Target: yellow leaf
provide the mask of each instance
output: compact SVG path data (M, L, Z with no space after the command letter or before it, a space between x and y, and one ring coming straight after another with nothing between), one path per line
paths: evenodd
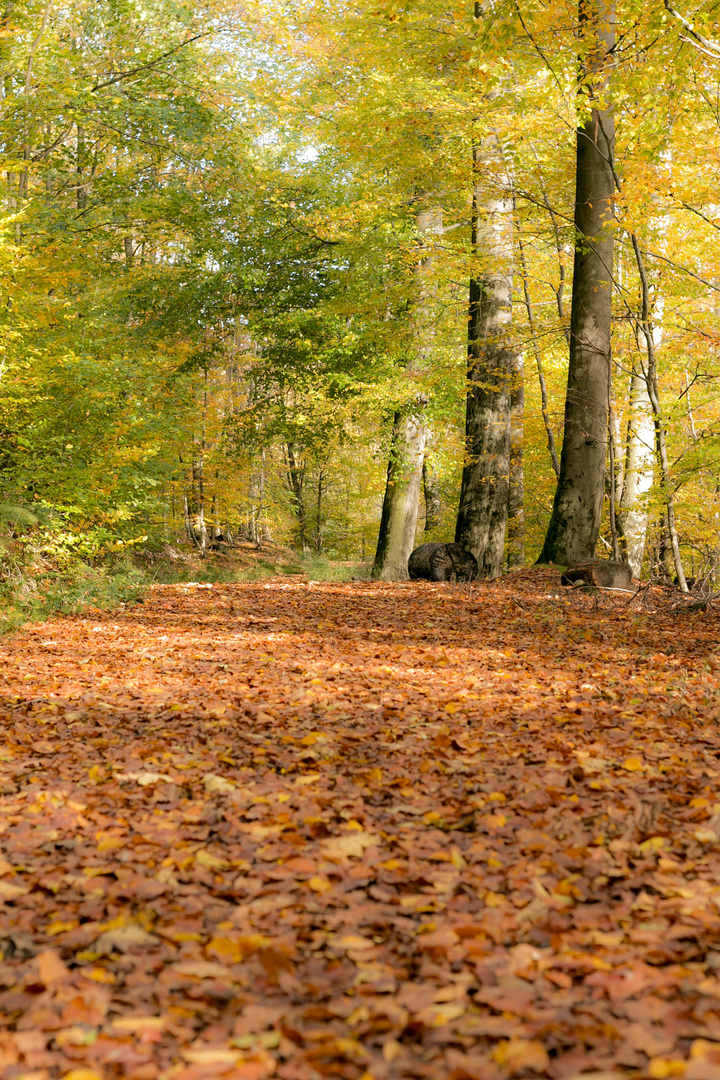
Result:
M720 1065L720 1043L716 1042L711 1042L704 1039L695 1039L691 1045L690 1054L691 1059L698 1060L709 1063L715 1068Z
M203 1049L197 1049L189 1048L181 1052L184 1059L191 1064L204 1065L234 1065L240 1060L242 1056L241 1052L235 1050L219 1048Z
M79 924L79 920L75 919L65 921L59 920L53 921L46 929L45 933L49 936L53 936L62 933L75 929Z
M223 859L216 856L206 849L199 849L195 855L195 861L200 865L206 868L214 870L224 870L229 868L229 864Z
M315 892L322 893L332 889L332 883L327 878L317 875L315 875L308 880L308 886Z
M621 767L626 770L632 772L636 772L643 771L644 767L642 759L636 756L633 756L626 758Z
M259 934L251 934L237 937L214 936L206 947L207 954L224 963L238 963L242 961L249 955L261 948L266 947L269 943L269 939Z
M116 982L116 978L114 974L99 966L96 966L88 969L84 969L83 973L84 977L96 982L103 984L112 984Z
M668 838L660 836L654 836L639 844L642 853L651 854L661 850L669 844Z
M467 864L463 856L458 847L454 846L450 849L450 863L458 870L464 869Z
M62 1080L103 1080L102 1075L92 1069L82 1067L80 1068L73 1069L63 1075Z
M112 1021L112 1026L115 1031L125 1034L134 1035L138 1035L150 1031L162 1031L165 1027L167 1022L165 1017L161 1016L131 1016L127 1017L121 1017Z
M102 833L98 834L97 850L100 852L115 850L124 846L125 842L125 838L115 835L109 835Z
M669 1078L680 1077L684 1076L686 1068L686 1062L680 1059L675 1059L656 1057L650 1060L648 1066L648 1076L653 1080L669 1080Z
M315 783L317 780L321 779L321 774L316 772L306 774L297 778L295 782L297 786L308 786Z
M702 843L713 843L717 842L719 838L718 834L715 830L705 827L700 827L693 832L693 837Z

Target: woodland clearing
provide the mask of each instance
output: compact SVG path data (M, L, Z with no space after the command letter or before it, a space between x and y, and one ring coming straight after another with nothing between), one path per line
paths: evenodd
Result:
M507 1077L644 1076L712 1080L720 1075L720 792L718 615L715 611L678 611L660 588L635 599L561 591L557 572L533 568L487 584L315 583L292 579L238 583L157 585L125 612L94 612L27 627L2 641L1 857L0 1074L5 1080L67 1078L302 1080L319 1077L502 1080Z

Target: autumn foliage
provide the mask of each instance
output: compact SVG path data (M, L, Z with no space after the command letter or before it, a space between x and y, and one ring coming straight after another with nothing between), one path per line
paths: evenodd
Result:
M710 1080L720 1076L718 942L720 926L720 836L717 614L679 610L660 590L599 600L560 590L556 573L534 569L493 584L318 584L295 580L212 586L158 586L126 613L97 613L27 628L3 642L3 731L0 810L0 938L0 1075L4 1079L265 1080L422 1078L476 1080L593 1074Z

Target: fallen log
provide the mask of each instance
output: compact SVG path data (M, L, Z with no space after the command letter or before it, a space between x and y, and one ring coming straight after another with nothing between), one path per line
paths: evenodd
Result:
M478 565L474 556L459 544L449 543L429 542L418 547L411 553L408 563L408 574L411 579L422 579L439 582L456 581L469 581L474 579L478 572Z
M626 563L619 561L595 559L589 559L567 568L561 576L561 584L565 586L581 584L598 588L628 590L632 589L632 576L630 566Z

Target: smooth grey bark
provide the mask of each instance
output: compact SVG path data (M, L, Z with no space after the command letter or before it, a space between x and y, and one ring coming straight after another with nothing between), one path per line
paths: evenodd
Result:
M644 375L641 370L634 370L631 377L624 480L619 509L623 535L624 556L636 578L641 574L648 528L648 510L643 504L643 498L652 487L654 474L655 433L651 404Z
M518 247L523 288L523 295L534 352L541 396L541 409L551 463L556 477L560 475L560 467L556 449L554 434L550 420L547 388L537 332L534 310L529 288L529 283L524 246L518 233ZM564 287L564 277L560 283L556 293L559 310L562 318L562 291ZM562 260L559 267L563 268Z
M417 523L425 447L428 434L426 414L427 398L421 394L394 416L388 471L376 551L371 577L377 580L408 580L407 562L414 546ZM408 368L408 374L421 374L427 366L432 345L432 291L427 287L426 276L432 264L432 253L428 252L423 238L425 253L418 263L415 278L415 298L412 310L413 332L417 345L416 354ZM442 211L422 209L417 216L417 228L421 238L442 234Z
M305 467L301 464L297 454L295 444L287 441L286 446L287 474L288 484L294 502L297 522L298 538L300 549L304 554L309 550L307 531L307 516L304 493Z
M608 100L609 74L615 40L614 9L598 0L580 0L579 12L580 34L586 43L580 92L588 98L589 114L577 130L576 187L574 224L576 233L569 349L569 363L560 472L547 534L538 561L568 565L593 555L600 530L605 478L611 351L611 310L613 266L614 116Z
M427 427L425 417L425 398L418 402L417 415L408 410L395 414L390 457L377 547L372 572L373 579L389 581L408 580L407 562L414 546Z
M654 328L651 317L650 290L642 252L636 236L632 233L631 238L641 284L641 312L638 321L638 328L644 339L647 352L647 368L645 374L645 379L652 410L655 430L655 442L662 489L665 501L667 532L678 585L682 592L687 592L688 588L681 559L675 513L674 494L671 483L666 431L660 403Z
M424 529L426 533L431 532L439 525L442 506L439 482L439 478L427 453L427 442L429 438L426 442L426 452L424 457L422 474L425 503L425 522Z
M324 522L323 517L323 495L325 492L323 485L325 478L325 471L323 467L320 467L318 473L317 492L315 532L314 541L315 549L318 554L322 553L323 545Z
M512 374L510 401L510 459L508 505L507 548L507 561L508 569L518 569L525 565L524 475L523 449L524 439L524 385L523 354L518 351L511 360Z
M513 349L509 339L512 293L513 205L512 188L497 137L491 134L473 149L473 208L471 241L473 253L479 253L483 261L482 273L469 282L468 351L465 454L455 540L476 557L480 578L495 578L502 572L508 511L510 460L510 401ZM494 191L488 191L487 173L495 173Z

